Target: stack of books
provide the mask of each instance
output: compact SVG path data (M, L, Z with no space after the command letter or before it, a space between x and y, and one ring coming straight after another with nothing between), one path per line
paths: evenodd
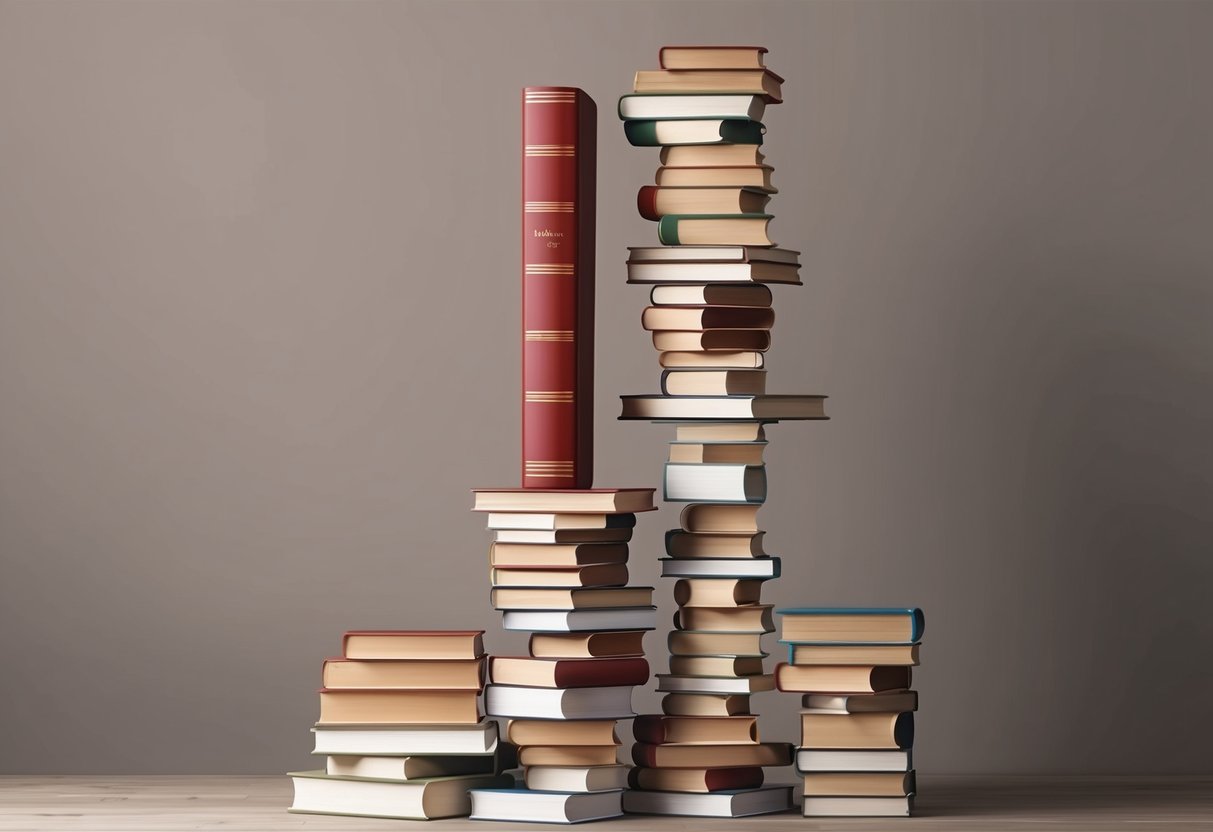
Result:
M911 667L919 664L919 642L924 626L923 612L916 608L805 608L782 610L782 641L788 645L789 661L776 669L779 690L803 693L802 742L795 761L804 781L804 816L906 816L911 813L916 789L912 753L917 693L911 689Z
M782 79L765 67L763 47L664 47L660 54L661 70L637 72L634 93L621 98L618 111L632 145L662 147L655 184L642 187L637 197L640 215L657 223L658 246L632 247L627 265L629 283L651 286L650 304L642 316L662 366L660 395L624 396L621 418L673 423L676 432L665 464L664 499L683 504L679 528L667 532L661 575L675 579L674 596L679 608L669 637L670 673L658 674L665 715L638 718L632 790L624 797L625 810L635 813L736 816L788 810L792 804L792 786L764 784L763 767L791 765L791 744L760 742L750 695L773 688L773 678L764 668L763 634L773 632L772 608L761 600L762 584L780 575L780 560L767 553L756 516L767 495L764 457L767 424L784 419L824 419L824 396L767 394L766 361L774 318L771 284L800 285L798 253L777 247L769 234L772 170L761 151L765 107L780 101Z
M633 718L632 689L649 681L649 668L643 654L643 633L656 627L651 587L628 586L628 545L638 512L653 510L654 489L545 489L476 490L474 510L486 513L495 538L490 550L493 606L502 612L504 629L530 632L529 656L492 656L485 702L488 715L508 719L507 736L518 747L524 788L472 790L472 818L481 820L567 823L622 815L621 798L628 772L621 763L616 721Z
M315 727L315 753L328 757L325 770L291 773L295 792L291 812L425 820L469 815L471 809L469 788L508 786L513 780L500 772L512 764L512 755L498 741L497 724L482 718L479 704L485 669L482 631L352 631L345 634L343 656L324 661L319 720Z

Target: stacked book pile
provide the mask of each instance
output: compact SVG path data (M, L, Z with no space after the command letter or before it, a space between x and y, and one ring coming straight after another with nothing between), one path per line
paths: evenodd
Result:
M488 526L496 535L490 551L493 606L502 612L504 629L529 632L529 656L491 658L485 704L488 715L508 719L507 736L518 746L524 789L478 789L472 791L472 818L497 821L574 822L622 815L621 798L628 772L621 763L616 721L632 718L631 689L648 681L649 667L643 655L643 634L656 626L651 587L628 586L628 546L637 512L653 510L653 489L528 490L476 490L474 510L488 513Z
M764 784L763 767L791 765L791 744L760 742L750 695L773 688L773 678L765 671L761 635L773 631L772 609L761 601L762 582L779 577L780 561L766 552L756 516L766 497L766 424L783 419L824 419L824 396L767 395L765 359L774 322L771 284L800 285L798 253L776 247L768 233L772 170L761 151L765 107L780 100L782 79L766 68L761 47L666 47L660 51L661 70L637 72L634 93L621 98L618 110L631 144L662 147L655 185L641 187L637 203L642 216L656 222L660 245L630 248L628 283L651 285L650 302L641 319L659 353L661 395L624 396L622 418L670 422L676 427L665 467L664 496L667 502L684 503L679 528L667 532L661 575L675 579L674 596L679 608L669 637L670 673L658 675L664 715L638 718L631 791L624 797L625 810L635 813L738 816L790 809L792 787Z
M920 609L807 608L783 610L781 641L788 645L789 661L776 669L779 690L803 693L802 740L797 755L797 769L804 777L804 816L909 816L916 787L912 751L917 693L911 689L911 667L919 664L919 643L925 622Z
M499 773L514 762L498 739L497 724L482 718L478 699L483 688L485 661L481 631L352 631L345 634L343 656L324 661L319 720L315 727L315 753L328 757L325 770L292 773L294 788L293 812L426 820L469 815L471 807L468 792L473 787L509 786L513 779Z

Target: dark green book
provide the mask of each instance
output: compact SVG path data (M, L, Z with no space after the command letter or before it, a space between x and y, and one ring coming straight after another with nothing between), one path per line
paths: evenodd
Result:
M661 217L658 222L658 234L660 242L665 246L696 245L773 246L766 229L772 217L767 214L669 214Z
M663 120L641 119L624 122L625 134L631 144L637 146L656 146L722 144L726 143L758 145L762 144L765 129L761 123L745 119L693 119Z

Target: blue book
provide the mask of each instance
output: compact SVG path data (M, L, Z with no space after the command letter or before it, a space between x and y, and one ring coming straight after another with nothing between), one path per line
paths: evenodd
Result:
M807 607L776 610L783 617L781 639L784 643L825 644L910 644L920 641L926 623L920 608Z

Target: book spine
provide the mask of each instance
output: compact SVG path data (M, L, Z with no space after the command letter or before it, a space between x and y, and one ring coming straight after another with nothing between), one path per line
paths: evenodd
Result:
M583 489L592 486L594 259L596 140L596 110L593 100L581 90L568 87L527 87L523 92L522 221L522 296L523 300L522 379L522 486L526 488Z

